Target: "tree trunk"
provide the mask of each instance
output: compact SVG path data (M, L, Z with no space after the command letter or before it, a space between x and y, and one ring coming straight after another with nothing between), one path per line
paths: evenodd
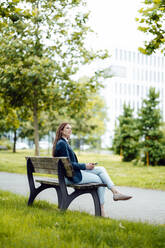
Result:
M17 134L15 129L14 131L14 138L13 149L13 153L16 153L16 148Z
M35 155L38 156L39 156L39 136L38 121L37 109L37 105L38 104L34 103L33 109L33 113L34 129L34 134L35 150Z
M146 158L147 166L149 166L149 152L146 152Z
M146 158L147 166L149 166L149 152L147 150L146 154ZM149 140L149 136L146 136L146 140ZM147 147L148 149L148 146Z
M123 156L123 150L121 146L120 149L120 156Z

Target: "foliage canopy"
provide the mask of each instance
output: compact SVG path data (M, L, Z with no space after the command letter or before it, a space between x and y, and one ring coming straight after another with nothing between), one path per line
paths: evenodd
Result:
M149 38L145 41L144 46L144 48L140 47L139 49L142 53L150 55L151 54L157 50L160 50L165 56L165 0L146 0L142 3L144 3L144 7L142 7L139 11L141 17L135 19L141 25L137 28L141 31L147 34Z
M59 0L55 1L51 0L26 0L22 1L18 0L4 0L0 8L0 45L0 82L1 86L0 91L5 103L15 108L22 108L22 106L30 112L33 117L34 129L34 135L37 155L39 152L38 148L39 134L39 120L42 111L58 111L59 114L63 114L63 106L68 116L73 117L84 108L87 100L89 91L95 93L102 84L99 78L103 75L101 71L95 72L80 90L80 84L72 78L78 71L81 66L88 64L97 59L105 59L108 55L107 51L95 51L87 49L85 45L85 39L87 34L91 31L87 24L89 13L86 12L85 1L81 0Z

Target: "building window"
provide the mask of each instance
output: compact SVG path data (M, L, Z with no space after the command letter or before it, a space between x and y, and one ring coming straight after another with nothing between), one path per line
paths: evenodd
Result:
M126 83L123 83L123 94L126 95Z
M158 68L160 65L160 57L158 57Z
M122 100L120 98L120 111L122 111Z
M148 71L146 69L145 74L145 80L148 81Z
M123 52L120 48L120 60L124 59L123 58Z
M135 83L133 86L133 96L135 96Z
M164 58L162 56L162 68L164 65Z
M153 60L154 58L154 66L156 66L156 56L154 56Z
M139 65L140 61L140 54L138 52L137 57L137 62Z
M141 55L141 63L143 66L144 62L144 55Z
M135 52L133 52L133 62L135 62Z
M139 86L138 84L136 89L137 93L137 96L139 96Z
M140 78L140 73L138 67L137 69L137 78L138 82Z
M119 91L121 95L122 93L122 83L120 83L120 88Z
M144 72L145 71L141 70L141 79L143 82L144 78Z
M115 99L115 113L117 110L117 106L118 108L117 103L117 99Z
M143 84L141 87L141 95L143 98L144 94L144 90L143 92L144 88L143 90Z
M124 50L124 60L127 61L127 51Z
M153 72L154 76L154 82L156 82L156 72L155 71Z
M160 72L157 73L157 79L159 83L160 81Z
M115 49L115 59L118 60L118 49Z
M149 81L151 84L152 80L152 71L149 71Z
M134 110L135 106L135 102L133 100L131 108L132 107Z
M115 93L117 93L117 83L115 83Z
M136 78L136 71L134 67L133 69L133 76L132 77L134 81Z
M131 63L131 52L130 51L128 52L129 60Z
M131 85L128 85L128 95L132 94L131 93Z
M162 71L161 76L161 81L162 83L164 79L164 75Z

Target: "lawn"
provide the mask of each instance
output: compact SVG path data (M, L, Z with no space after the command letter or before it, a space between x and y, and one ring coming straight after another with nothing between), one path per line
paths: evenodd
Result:
M126 186L155 189L165 190L165 166L136 166L132 164L134 163L128 162L122 162L120 156L106 154L106 155L96 153L87 153L83 152L79 153L77 152L78 157L80 162L98 162L98 165L103 166L106 168L109 174L116 185L122 186ZM26 165L25 156L34 156L34 151L28 150L22 150L14 154L10 151L0 151L0 171L3 171L17 173L26 173ZM47 152L42 151L41 156L50 156L50 154L48 155Z
M165 248L165 225L151 225L146 223L136 222L130 222L123 220L114 220L107 218L95 217L88 214L69 210L65 212L59 211L55 205L42 201L35 201L35 204L31 207L27 207L27 198L7 192L0 191L0 248L30 248L28 247L37 248L129 248L136 248L134 247L143 248Z

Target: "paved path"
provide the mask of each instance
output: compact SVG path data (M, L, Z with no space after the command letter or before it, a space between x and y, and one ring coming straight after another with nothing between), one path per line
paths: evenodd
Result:
M142 189L130 187L118 187L122 193L130 194L134 196L131 200L114 202L112 198L112 194L107 188L106 193L106 199L105 208L106 216L115 219L125 219L133 221L139 221L152 223L157 224L165 224L165 191L152 190L146 189ZM28 185L27 176L25 175L16 174L12 173L0 172L0 189L13 192L19 194L24 195L28 197L29 193L29 189ZM91 196L87 194L79 197L72 202L69 209L74 210L85 211L89 213L94 214L93 206L93 202ZM57 203L56 193L54 189L48 189L45 191L40 193L40 195L36 198L39 199L46 200L52 203Z

